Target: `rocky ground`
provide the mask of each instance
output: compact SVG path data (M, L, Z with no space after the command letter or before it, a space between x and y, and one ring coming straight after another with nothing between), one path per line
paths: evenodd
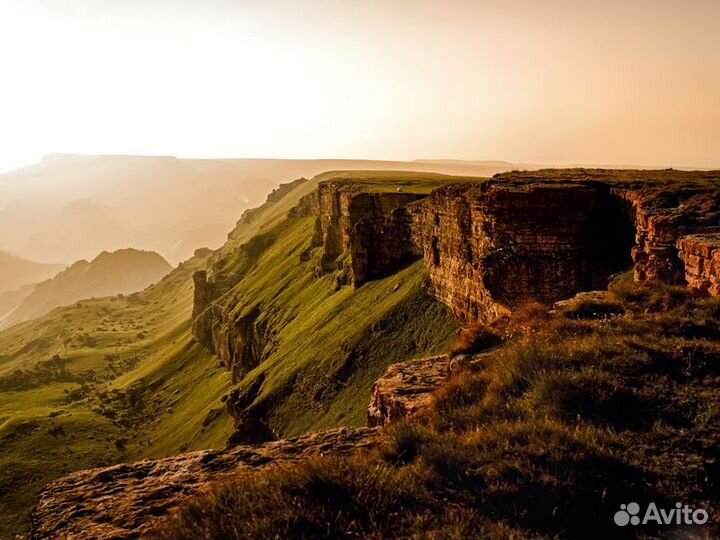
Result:
M282 465L324 455L345 456L372 448L378 441L378 431L370 428L339 429L316 433L293 440L285 440L251 446L239 446L224 450L211 450L188 453L161 460L149 460L78 472L47 486L34 512L32 540L64 538L104 540L139 538L151 528L158 518L190 497L208 488L210 482L221 482L243 471L259 470L269 465Z

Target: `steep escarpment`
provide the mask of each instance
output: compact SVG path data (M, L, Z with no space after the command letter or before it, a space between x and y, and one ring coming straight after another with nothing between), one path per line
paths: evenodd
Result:
M529 302L551 303L580 291L606 287L609 276L632 265L630 251L634 238L632 222L625 206L604 186L567 183L540 183L523 185L491 181L479 186L456 186L439 190L420 204L413 206L414 221L413 238L421 246L430 275L431 294L450 306L455 315L465 320L489 320Z
M228 405L240 424L255 424L260 417L270 432L281 433L291 424L301 431L327 415L357 372L366 370L358 364L357 337L373 333L383 319L422 305L434 306L426 294L447 306L458 321L489 321L534 301L548 305L581 292L605 288L613 275L632 268L637 281L660 280L669 283L699 283L698 275L712 276L711 263L684 264L689 243L678 243L680 238L712 230L718 223L718 191L711 173L656 171L551 170L527 173L508 173L480 183L469 179L331 175L304 182L254 214L250 227L263 222L262 214L282 204L285 211L247 240L212 257L208 272L196 274L195 338L213 349L238 385ZM317 342L323 330L331 327L329 312L355 326ZM312 346L328 359L328 373L306 371ZM368 327L346 318L356 305L373 313L364 315ZM288 421L299 409L309 422ZM407 349L408 357L427 348L416 344ZM383 291L373 301L373 288ZM714 291L709 283L697 286ZM390 364L387 358L372 365Z
M436 351L452 337L456 325L447 309L424 293L425 270L410 239L410 218L404 209L438 187L460 179L431 175L372 173L335 173L303 183L255 212L249 223L242 220L226 247L209 258L208 269L195 275L194 337L213 350L223 365L231 371L236 387L226 402L239 428L233 442L297 434L320 427L364 424L367 397L374 380L393 362ZM241 230L253 226L255 234L247 238Z
M322 248L318 267L320 272L344 269L338 262L340 256L347 253L349 257L348 277L356 287L373 278L381 277L419 254L410 241L410 220L404 209L408 204L424 197L422 193L405 193L400 188L394 192L366 192L367 187L351 182L336 181L320 183L316 191L301 202L297 214L316 216L313 246Z
M637 281L658 280L668 283L691 283L693 270L687 275L677 241L686 234L715 230L720 222L718 211L719 189L714 181L719 174L672 171L621 171L570 170L502 174L481 185L458 185L439 189L426 199L410 206L414 242L421 247L430 275L430 293L450 307L455 315L466 321L491 319L529 302L538 302L548 305L581 291L605 288L610 277L615 273L632 268Z

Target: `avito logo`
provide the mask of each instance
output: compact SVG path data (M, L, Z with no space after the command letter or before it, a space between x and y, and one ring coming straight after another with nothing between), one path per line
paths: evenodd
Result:
M629 525L644 525L650 523L661 525L702 525L708 522L709 516L706 510L702 509L694 509L679 502L675 504L675 508L668 510L662 508L658 508L654 502L649 503L641 518L641 508L639 504L635 502L631 502L627 504L621 504L619 509L614 516L614 521L616 525L623 527Z

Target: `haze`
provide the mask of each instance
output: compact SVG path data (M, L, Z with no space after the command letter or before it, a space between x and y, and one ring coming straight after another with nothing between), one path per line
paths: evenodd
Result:
M164 1L0 0L0 171L22 166L53 152L171 155L182 157L298 157L400 159L430 158L501 159L518 162L563 164L582 163L701 167L720 166L720 3L714 0L610 2L532 1L232 1L212 0Z

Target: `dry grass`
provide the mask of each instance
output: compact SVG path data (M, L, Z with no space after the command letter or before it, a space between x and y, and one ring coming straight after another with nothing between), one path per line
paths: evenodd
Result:
M611 521L619 504L633 500L669 506L677 500L711 511L711 526L682 532L686 538L710 538L718 535L720 489L720 300L699 297L679 288L654 285L636 286L619 279L611 288L613 299L623 310L613 315L590 309L598 317L549 316L541 309L536 320L526 314L506 326L525 331L471 368L454 375L435 395L428 415L391 426L380 450L343 463L328 457L288 469L243 478L215 489L177 511L157 530L156 539L208 538L577 538L654 537L663 531L648 526L620 531Z
M458 337L451 347L449 353L451 357L462 354L473 354L501 343L501 339L496 330L490 326L478 322L460 329L458 333Z

